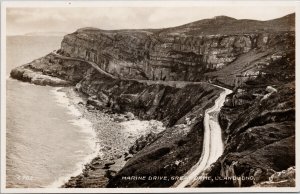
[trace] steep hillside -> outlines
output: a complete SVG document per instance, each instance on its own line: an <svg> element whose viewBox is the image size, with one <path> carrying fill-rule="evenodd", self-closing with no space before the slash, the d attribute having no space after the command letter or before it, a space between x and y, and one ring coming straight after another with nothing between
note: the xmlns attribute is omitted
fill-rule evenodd
<svg viewBox="0 0 300 194"><path fill-rule="evenodd" d="M124 167L108 185L110 187L145 187L149 186L156 187L165 187L170 186L177 180L155 180L151 181L143 180L139 181L129 180L123 180L122 177L127 176L143 176L150 177L159 175L174 176L181 176L198 161L202 151L203 133L203 121L204 111L211 106L222 90L206 83L187 84L183 86L176 87L160 84L155 84L141 83L134 81L107 80L107 78L102 78L94 71L84 78L77 86L80 91L88 95L97 97L97 103L98 107L106 108L110 107L114 112L131 112L142 119L154 119L162 121L168 128L159 134L151 134L155 137L142 139L137 145L128 152L133 155ZM90 184L87 179L83 184Z"/></svg>
<svg viewBox="0 0 300 194"><path fill-rule="evenodd" d="M295 155L295 54L291 53L290 55L274 61L262 70L267 73L265 76L259 76L254 79L248 80L240 84L231 95L227 96L227 100L220 113L220 122L224 131L225 149L224 153L210 170L207 175L214 177L219 177L217 181L210 182L206 181L199 183L200 187L215 186L250 186L254 184L264 186L258 183L272 181L265 185L280 186L290 186L295 185ZM245 180L239 181L222 179L225 177L253 177L253 180Z"/></svg>
<svg viewBox="0 0 300 194"><path fill-rule="evenodd" d="M224 34L226 35L250 33L269 33L289 31L295 31L295 14L290 14L281 18L265 21L261 21L245 19L238 20L230 17L224 16L217 16L211 19L207 19L201 20L183 25L177 27L169 28L162 30L162 34L173 33L173 34L177 33L181 34L197 36L202 35L209 35Z"/></svg>

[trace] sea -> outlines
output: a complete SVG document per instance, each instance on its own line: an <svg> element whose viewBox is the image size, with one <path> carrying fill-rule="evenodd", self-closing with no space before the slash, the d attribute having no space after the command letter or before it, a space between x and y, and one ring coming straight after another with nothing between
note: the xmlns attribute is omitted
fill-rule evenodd
<svg viewBox="0 0 300 194"><path fill-rule="evenodd" d="M6 188L29 188L60 187L70 176L74 176L79 174L87 161L94 157L95 153L95 133L92 128L92 124L83 118L80 112L75 109L71 104L69 100L63 92L59 92L59 88L47 86L39 86L28 83L21 82L10 78L9 74L12 69L17 66L22 65L47 54L59 48L63 37L57 36L8 36L6 39L6 138Z"/></svg>

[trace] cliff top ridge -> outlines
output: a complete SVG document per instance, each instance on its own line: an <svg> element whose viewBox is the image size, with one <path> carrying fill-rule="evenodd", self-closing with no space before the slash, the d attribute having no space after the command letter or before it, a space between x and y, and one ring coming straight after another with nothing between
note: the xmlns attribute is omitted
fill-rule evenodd
<svg viewBox="0 0 300 194"><path fill-rule="evenodd" d="M192 35L205 35L228 34L255 33L274 32L291 31L295 31L295 12L282 17L275 19L263 21L259 20L241 19L237 19L230 17L222 15L213 17L214 18L200 20L179 26L159 29L131 29L109 30L105 30L92 27L87 27L78 29L75 33L87 33L91 34L96 33L124 33L147 34L156 34L162 36L171 34Z"/></svg>

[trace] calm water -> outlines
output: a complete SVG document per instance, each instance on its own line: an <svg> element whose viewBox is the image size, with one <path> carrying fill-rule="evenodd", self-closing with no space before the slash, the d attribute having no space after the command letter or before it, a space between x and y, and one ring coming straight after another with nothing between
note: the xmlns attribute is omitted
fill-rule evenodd
<svg viewBox="0 0 300 194"><path fill-rule="evenodd" d="M77 174L85 159L93 153L93 149L92 138L94 137L89 122L80 118L80 113L75 110L72 106L68 106L68 99L64 97L64 94L51 87L39 86L21 82L7 78L6 118L7 146L6 171L7 175L6 183L7 187L37 187L58 186L65 179L72 174ZM29 62L34 59L42 56L60 47L60 42L63 37L25 37L17 36L7 38L7 67L6 72L8 76L11 69L16 66ZM54 182L58 183L53 185Z"/></svg>

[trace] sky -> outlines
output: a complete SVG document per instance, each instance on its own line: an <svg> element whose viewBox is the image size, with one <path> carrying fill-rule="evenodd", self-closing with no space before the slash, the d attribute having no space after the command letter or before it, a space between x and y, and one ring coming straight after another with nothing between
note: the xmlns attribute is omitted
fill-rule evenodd
<svg viewBox="0 0 300 194"><path fill-rule="evenodd" d="M274 19L295 12L295 7L291 6L274 6L265 4L254 4L250 6L200 6L186 7L99 7L6 7L6 31L7 35L21 35L31 33L55 32L70 33L75 31L79 28L88 27L94 27L102 29L131 29L160 28L176 26L203 19L210 18L220 15L224 15L238 19L248 19L265 20Z"/></svg>

